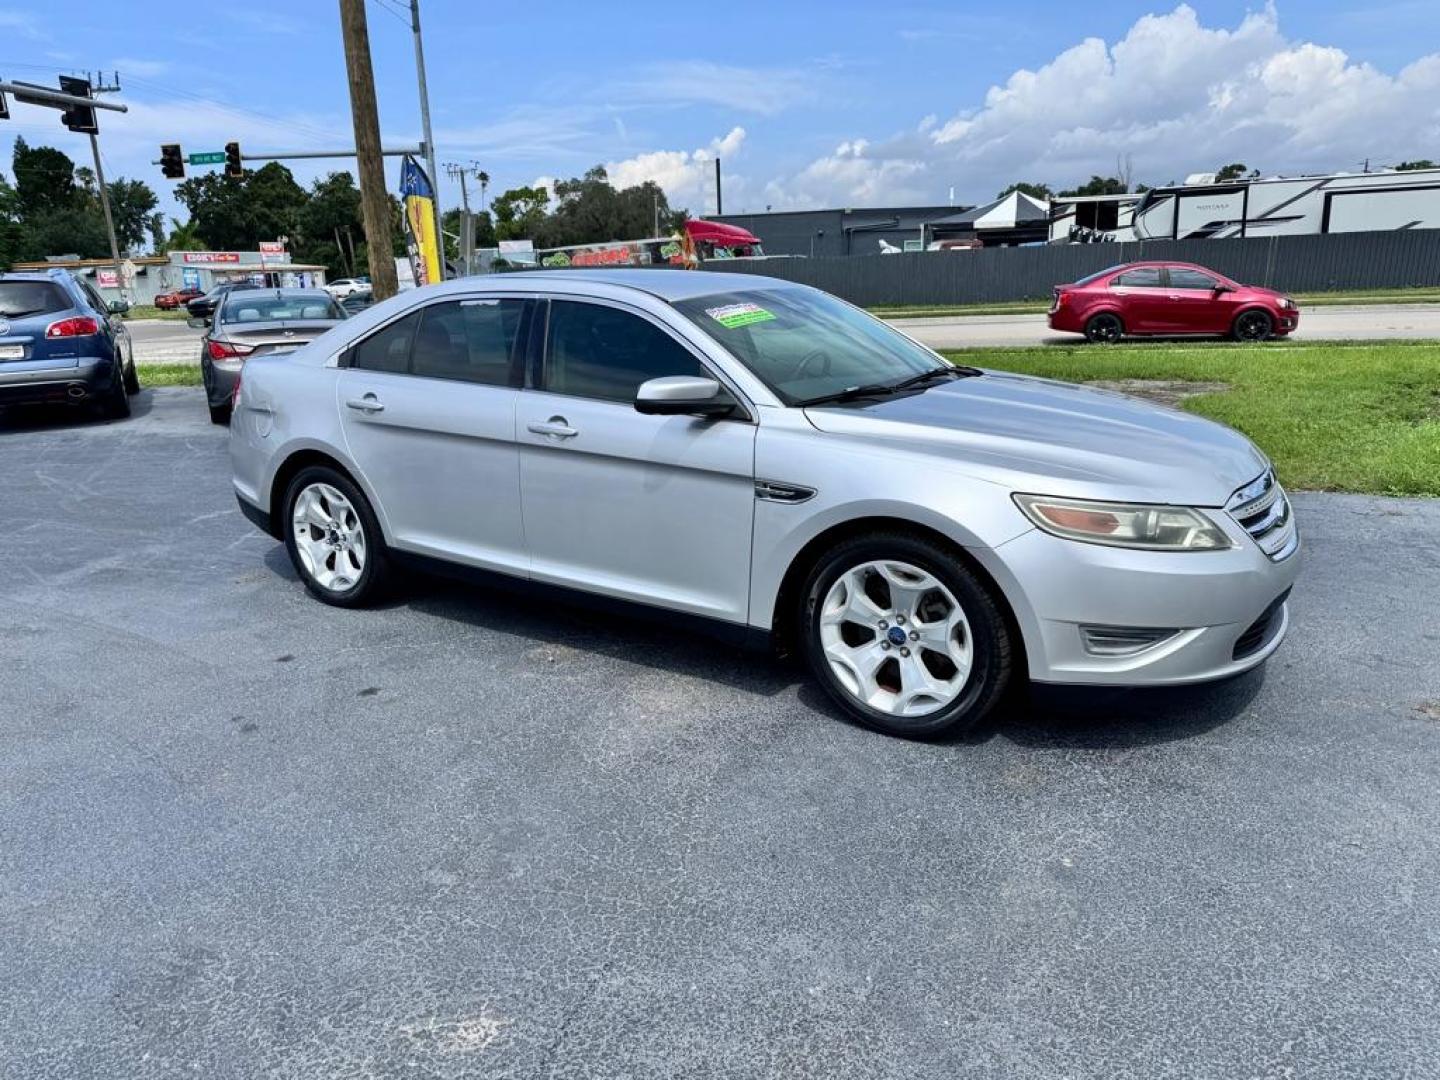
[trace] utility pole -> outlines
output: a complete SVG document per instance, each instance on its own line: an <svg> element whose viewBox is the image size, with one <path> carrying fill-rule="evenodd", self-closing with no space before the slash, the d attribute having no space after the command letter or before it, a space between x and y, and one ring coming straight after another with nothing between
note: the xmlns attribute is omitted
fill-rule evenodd
<svg viewBox="0 0 1440 1080"><path fill-rule="evenodd" d="M451 179L459 181L462 197L462 228L460 256L463 276L470 276L473 272L473 251L474 237L468 198L468 192L466 183L467 167L454 163L447 163L446 170Z"/></svg>
<svg viewBox="0 0 1440 1080"><path fill-rule="evenodd" d="M718 155L715 159L716 210L716 217L723 215L723 205L721 187L721 163Z"/></svg>
<svg viewBox="0 0 1440 1080"><path fill-rule="evenodd" d="M431 126L427 84L419 14L419 0L410 0L411 26L413 35L419 99L426 164L433 190L432 204L435 232L440 251L440 275L444 277L444 260L441 203L438 195L439 187L434 142Z"/></svg>
<svg viewBox="0 0 1440 1080"><path fill-rule="evenodd" d="M124 275L117 237L114 226L112 209L103 169L96 131L92 129L88 134L91 147L95 171L116 278L116 287L122 301L129 303L124 281ZM103 73L98 73L93 83L86 77L90 94L120 92L118 71L112 83L106 84L103 80Z"/></svg>
<svg viewBox="0 0 1440 1080"><path fill-rule="evenodd" d="M369 268L374 298L379 302L398 293L398 281L392 252L391 211L386 187L379 129L378 112L368 38L365 0L339 0L342 32L352 113Z"/></svg>

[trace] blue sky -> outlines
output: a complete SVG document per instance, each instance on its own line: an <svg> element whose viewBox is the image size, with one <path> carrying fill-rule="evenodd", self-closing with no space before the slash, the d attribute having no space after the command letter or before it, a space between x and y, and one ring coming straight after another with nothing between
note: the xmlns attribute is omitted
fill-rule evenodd
<svg viewBox="0 0 1440 1080"><path fill-rule="evenodd" d="M491 192L608 163L621 181L657 178L677 204L707 210L710 154L724 157L727 209L902 202L983 201L1012 178L1066 185L1127 162L1136 179L1159 183L1238 159L1272 173L1325 170L1420 156L1440 159L1440 8L1436 0L1320 0L1064 3L808 2L649 3L626 0L509 5L473 0L421 0L439 159L478 162L492 175ZM352 141L336 4L330 0L252 0L178 7L172 0L77 0L46 5L0 1L0 76L49 83L59 71L119 68L131 114L103 116L102 142L109 172L143 177L163 193L169 186L149 163L162 141L180 141L188 151L218 148L233 137L251 152L328 147ZM392 143L419 139L411 36L396 10L405 0L369 0L367 5L384 135ZM0 134L60 146L84 162L89 148L59 127L57 113L13 105ZM302 182L334 166L307 164L293 166Z"/></svg>

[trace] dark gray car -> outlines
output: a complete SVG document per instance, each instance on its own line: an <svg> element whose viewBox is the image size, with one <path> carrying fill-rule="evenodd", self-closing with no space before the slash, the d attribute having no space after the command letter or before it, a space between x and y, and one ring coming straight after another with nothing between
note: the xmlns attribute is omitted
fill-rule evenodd
<svg viewBox="0 0 1440 1080"><path fill-rule="evenodd" d="M229 423L233 393L245 360L254 356L294 349L313 340L347 316L329 294L319 289L253 289L231 291L224 297L210 323L202 343L201 367L212 422L223 424Z"/></svg>

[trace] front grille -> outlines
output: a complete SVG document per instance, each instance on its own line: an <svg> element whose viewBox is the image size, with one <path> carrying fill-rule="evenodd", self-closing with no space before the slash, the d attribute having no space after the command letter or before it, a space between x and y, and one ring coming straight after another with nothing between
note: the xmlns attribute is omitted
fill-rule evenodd
<svg viewBox="0 0 1440 1080"><path fill-rule="evenodd" d="M1274 600L1266 609L1237 639L1232 651L1232 658L1236 660L1243 659L1259 651L1269 643L1281 623L1283 607L1291 590L1287 590Z"/></svg>
<svg viewBox="0 0 1440 1080"><path fill-rule="evenodd" d="M1273 470L1267 470L1264 474L1236 491L1227 503L1226 509L1271 560L1280 561L1293 553L1298 546L1298 535L1287 496L1275 477Z"/></svg>

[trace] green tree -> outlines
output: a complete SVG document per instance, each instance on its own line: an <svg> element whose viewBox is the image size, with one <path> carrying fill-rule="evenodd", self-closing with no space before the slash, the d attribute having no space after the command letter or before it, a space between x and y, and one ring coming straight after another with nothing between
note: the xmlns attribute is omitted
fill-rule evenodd
<svg viewBox="0 0 1440 1080"><path fill-rule="evenodd" d="M14 188L3 175L0 175L0 270L8 269L18 257L21 240L21 228L19 218L19 198Z"/></svg>
<svg viewBox="0 0 1440 1080"><path fill-rule="evenodd" d="M254 250L259 242L298 232L299 215L307 200L306 192L294 179L289 169L277 162L271 162L238 178L216 173L194 176L175 187L176 198L189 210L192 223L217 250Z"/></svg>
<svg viewBox="0 0 1440 1080"><path fill-rule="evenodd" d="M153 190L143 181L127 179L123 177L107 184L117 241L122 251L138 251L145 243L148 234L157 250L163 237L163 221L157 213L158 199Z"/></svg>
<svg viewBox="0 0 1440 1080"><path fill-rule="evenodd" d="M504 192L495 198L491 205L495 223L495 234L498 240L521 239L534 239L546 220L549 197L547 191L540 187L517 187Z"/></svg>
<svg viewBox="0 0 1440 1080"><path fill-rule="evenodd" d="M199 233L198 227L192 219L182 224L178 219L171 217L172 229L157 250L166 253L173 251L203 250L210 247Z"/></svg>
<svg viewBox="0 0 1440 1080"><path fill-rule="evenodd" d="M360 195L352 174L347 171L331 173L313 182L308 198L297 217L298 234L290 246L298 261L325 265L333 276L352 276L366 271L363 265L357 266L353 258L363 241L363 224Z"/></svg>
<svg viewBox="0 0 1440 1080"><path fill-rule="evenodd" d="M1255 179L1259 177L1259 170L1251 170L1243 163L1233 163L1222 166L1216 173L1216 182L1221 183L1244 179Z"/></svg>
<svg viewBox="0 0 1440 1080"><path fill-rule="evenodd" d="M1436 168L1436 163L1428 159L1420 159L1412 161L1404 161L1394 167L1398 171L1411 171Z"/></svg>
<svg viewBox="0 0 1440 1080"><path fill-rule="evenodd" d="M1044 183L1028 182L1014 182L997 194L996 199L1002 199L1013 192L1017 191L1040 200L1050 200L1054 194L1051 188Z"/></svg>
<svg viewBox="0 0 1440 1080"><path fill-rule="evenodd" d="M1124 194L1128 191L1125 183L1116 177L1103 177L1093 174L1089 181L1073 189L1059 192L1060 197L1077 197L1118 194Z"/></svg>
<svg viewBox="0 0 1440 1080"><path fill-rule="evenodd" d="M77 202L76 170L73 162L65 153L50 147L30 147L23 138L16 136L12 159L12 173L15 179L14 185L21 219L28 219L31 215L72 209Z"/></svg>
<svg viewBox="0 0 1440 1080"><path fill-rule="evenodd" d="M595 166L582 177L556 183L556 204L534 237L542 246L551 247L619 240L631 240L672 233L683 218L670 208L664 191L652 181L617 190L610 182L603 166Z"/></svg>

